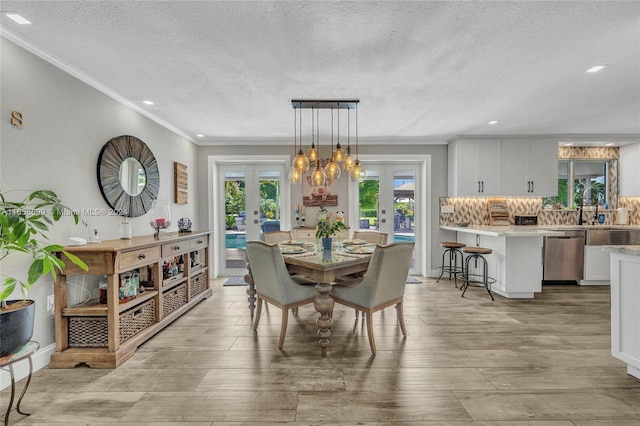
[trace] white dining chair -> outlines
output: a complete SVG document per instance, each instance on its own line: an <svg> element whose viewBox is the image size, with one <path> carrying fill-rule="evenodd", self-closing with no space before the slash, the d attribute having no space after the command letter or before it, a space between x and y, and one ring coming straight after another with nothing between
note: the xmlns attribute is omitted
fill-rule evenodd
<svg viewBox="0 0 640 426"><path fill-rule="evenodd" d="M407 334L403 315L403 297L414 248L414 242L404 242L376 246L366 274L364 278L341 282L339 286L334 286L331 291L335 302L363 312L366 321L368 338L372 353L376 355L376 347L373 332L372 314L387 307L395 305L397 309L397 317L404 337Z"/></svg>

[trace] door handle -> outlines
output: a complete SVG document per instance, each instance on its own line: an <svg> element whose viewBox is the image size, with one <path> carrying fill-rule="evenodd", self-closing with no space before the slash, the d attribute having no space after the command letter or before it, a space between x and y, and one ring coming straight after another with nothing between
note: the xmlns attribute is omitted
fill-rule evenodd
<svg viewBox="0 0 640 426"><path fill-rule="evenodd" d="M481 191L481 183L482 182L478 181L478 193L482 192Z"/></svg>
<svg viewBox="0 0 640 426"><path fill-rule="evenodd" d="M484 181L481 181L481 188L483 189L480 191L484 193Z"/></svg>
<svg viewBox="0 0 640 426"><path fill-rule="evenodd" d="M531 193L535 192L534 191L534 181L531 181Z"/></svg>

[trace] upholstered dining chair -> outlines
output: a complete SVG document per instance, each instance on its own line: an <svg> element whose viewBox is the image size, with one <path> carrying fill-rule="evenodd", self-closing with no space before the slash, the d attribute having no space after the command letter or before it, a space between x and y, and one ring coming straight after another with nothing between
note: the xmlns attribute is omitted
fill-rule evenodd
<svg viewBox="0 0 640 426"><path fill-rule="evenodd" d="M386 233L375 231L354 231L352 238L354 240L359 239L375 244L380 244L384 245L387 244L388 234Z"/></svg>
<svg viewBox="0 0 640 426"><path fill-rule="evenodd" d="M300 306L312 303L318 293L314 286L300 284L290 276L287 269L279 247L275 244L268 244L258 241L247 241L246 246L247 254L256 291L257 301L257 306L253 329L257 330L261 315L263 300L282 309L282 319L278 349L282 349L286 333L289 309L295 309ZM299 280L310 281L303 278Z"/></svg>
<svg viewBox="0 0 640 426"><path fill-rule="evenodd" d="M369 343L373 354L377 353L373 332L372 314L387 307L395 305L397 309L397 317L403 336L407 336L403 314L403 296L414 248L414 242L403 242L376 246L365 277L340 283L341 285L332 287L332 294L335 302L363 312L366 321Z"/></svg>
<svg viewBox="0 0 640 426"><path fill-rule="evenodd" d="M269 232L263 234L264 241L269 244L276 244L285 241L289 241L293 240L293 236L291 231L282 230L273 231Z"/></svg>

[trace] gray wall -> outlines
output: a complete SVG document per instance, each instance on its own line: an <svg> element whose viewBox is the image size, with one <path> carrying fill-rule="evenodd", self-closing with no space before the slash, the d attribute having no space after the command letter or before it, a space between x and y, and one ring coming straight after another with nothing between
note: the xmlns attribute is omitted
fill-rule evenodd
<svg viewBox="0 0 640 426"><path fill-rule="evenodd" d="M455 238L449 231L440 231L438 222L439 212L439 197L447 195L447 147L444 140L442 145L372 145L359 147L359 153L364 156L369 155L382 155L386 154L401 155L431 155L431 174L428 178L431 182L431 222L428 237L431 248L431 270L439 266L441 259L440 240ZM208 156L228 156L289 155L293 157L292 145L243 145L215 146L199 147L197 163L197 179L201 182L208 182ZM198 217L207 217L209 207L204 203L199 203L198 208ZM292 189L292 199L300 199L300 185L294 185ZM201 194L203 200L208 200L207 193ZM338 210L348 210L339 206Z"/></svg>
<svg viewBox="0 0 640 426"><path fill-rule="evenodd" d="M178 161L189 166L189 205L172 205L172 217L174 221L183 216L198 219L196 215L196 202L199 186L195 176L196 146L126 106L7 40L0 37L1 66L0 95L2 124L0 128L0 186L2 193L18 190L49 189L55 191L67 205L75 209L109 209L102 197L97 182L97 160L102 146L111 138L125 134L136 136L147 144L157 159L161 181L159 198L173 199L173 162ZM92 228L97 227L102 239L118 239L118 226L123 218L110 215L84 216L88 226L74 226L72 220L67 218L56 224L51 233L51 241L65 245L71 236L87 237ZM44 347L55 342L52 314L46 312L46 297L54 293L51 279L44 278L33 286L28 297L37 301L34 339ZM26 257L13 255L2 261L0 274L25 278L29 262ZM146 216L131 219L133 235L151 234L151 229ZM22 111L24 118L24 127L18 128L9 124L12 109ZM12 298L22 298L21 292L15 292Z"/></svg>

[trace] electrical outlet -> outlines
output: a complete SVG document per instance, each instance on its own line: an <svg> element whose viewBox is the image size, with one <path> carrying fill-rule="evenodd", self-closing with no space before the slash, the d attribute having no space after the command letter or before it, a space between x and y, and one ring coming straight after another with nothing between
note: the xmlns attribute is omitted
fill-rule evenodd
<svg viewBox="0 0 640 426"><path fill-rule="evenodd" d="M54 295L49 295L47 298L47 311L53 313L55 304L54 303Z"/></svg>
<svg viewBox="0 0 640 426"><path fill-rule="evenodd" d="M448 205L444 205L443 207L442 205L441 212L444 214L453 214L454 212L454 206Z"/></svg>

